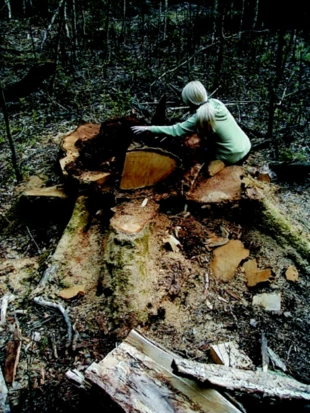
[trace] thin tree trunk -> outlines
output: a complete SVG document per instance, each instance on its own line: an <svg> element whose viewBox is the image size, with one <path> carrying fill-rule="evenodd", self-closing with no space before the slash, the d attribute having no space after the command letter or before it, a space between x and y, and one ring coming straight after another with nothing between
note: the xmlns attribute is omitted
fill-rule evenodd
<svg viewBox="0 0 310 413"><path fill-rule="evenodd" d="M9 119L6 101L3 89L1 85L0 85L2 101L3 105L3 111L6 128L7 134L8 139L11 152L12 163L16 178L19 183L22 179L22 178L17 162L17 158L15 148L10 129Z"/></svg>
<svg viewBox="0 0 310 413"><path fill-rule="evenodd" d="M45 31L43 37L43 39L41 45L41 51L42 49L47 37L47 35L49 31L53 25L54 22L56 18L59 13L64 2L64 0L60 0L59 4L57 9L52 17L51 21L49 25Z"/></svg>
<svg viewBox="0 0 310 413"><path fill-rule="evenodd" d="M11 19L12 17L11 5L10 0L5 0L5 3L8 9L8 18Z"/></svg>
<svg viewBox="0 0 310 413"><path fill-rule="evenodd" d="M167 20L168 4L168 0L165 0L164 11L164 33L163 35L165 41L167 34Z"/></svg>
<svg viewBox="0 0 310 413"><path fill-rule="evenodd" d="M217 29L218 11L218 0L214 0L212 18L213 16L213 30L212 37L212 41L213 43L216 37Z"/></svg>
<svg viewBox="0 0 310 413"><path fill-rule="evenodd" d="M76 60L77 42L77 24L76 5L76 1L74 0L72 0L72 39L73 57L73 62L75 66Z"/></svg>
<svg viewBox="0 0 310 413"><path fill-rule="evenodd" d="M127 31L126 22L127 5L127 1L125 0L123 0L123 24L122 29L123 39L123 43L127 42L126 41L126 29Z"/></svg>
<svg viewBox="0 0 310 413"><path fill-rule="evenodd" d="M283 70L282 64L283 60L282 53L283 55L285 29L281 28L278 34L278 47L276 61L276 69L275 74L271 82L270 92L269 109L268 127L267 134L268 139L272 139L274 130L274 120L276 97L276 91L279 85L282 76ZM274 141L274 151L276 159L278 159L279 155L278 141L276 138Z"/></svg>
<svg viewBox="0 0 310 413"><path fill-rule="evenodd" d="M70 32L69 27L67 21L67 3L65 0L64 5L64 22L65 30L67 38L69 38L70 40L71 35L70 37Z"/></svg>
<svg viewBox="0 0 310 413"><path fill-rule="evenodd" d="M243 23L245 11L245 0L242 0L242 4L240 18L240 23L239 34L239 38L241 38L243 26Z"/></svg>
<svg viewBox="0 0 310 413"><path fill-rule="evenodd" d="M256 29L258 19L259 5L259 0L256 0L255 5L254 12L253 27L252 25L254 31L255 27Z"/></svg>

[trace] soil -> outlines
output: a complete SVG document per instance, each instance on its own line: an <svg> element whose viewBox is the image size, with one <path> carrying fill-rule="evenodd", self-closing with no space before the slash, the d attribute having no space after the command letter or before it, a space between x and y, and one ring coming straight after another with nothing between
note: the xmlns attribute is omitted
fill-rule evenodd
<svg viewBox="0 0 310 413"><path fill-rule="evenodd" d="M262 333L267 338L269 347L283 360L287 368L287 374L304 383L310 384L310 361L308 355L310 282L305 272L298 267L299 277L297 282L288 281L284 275L288 267L296 265L289 253L276 242L272 236L253 226L252 211L247 211L240 204L203 208L194 202L188 202L164 185L148 189L117 193L116 206L124 201L139 204L146 198L158 204L159 210L149 223L150 231L148 272L157 276L157 301L151 298L147 306L148 318L142 323L131 313L125 311L114 318L110 305L112 291L100 287L100 283L94 288L70 301L62 301L68 312L78 336L74 350L66 348L66 324L59 312L34 305L32 292L37 286L54 252L71 214L75 197L65 204L54 205L33 203L27 210L19 197L27 184L2 186L1 226L3 235L1 239L0 284L1 293L11 292L16 297L9 304L6 324L1 327L1 367L5 365L7 343L12 339L13 325L18 324L22 333L22 350L15 381L9 388L11 412L84 412L91 404L94 411L116 412L120 410L109 398L93 387L79 388L65 378L66 371L75 368L82 372L94 361L98 362L124 338L132 328L137 328L148 337L186 358L202 362L210 362L209 350L212 344L235 340L241 349L250 357L257 368L262 365L261 346ZM273 281L249 288L241 264L230 282L210 277L207 284L206 279L214 249L208 242L214 236L221 237L223 227L228 231L230 239L240 240L249 252L249 259L256 259L260 269L271 268ZM309 179L295 183L271 182L288 215L308 229ZM243 404L245 411L255 412L263 408L270 411L283 405L306 411L309 405L299 402L284 402L242 394L225 393L226 397L232 397ZM41 176L41 185L63 182L63 178L55 167L59 158L59 138L47 140L45 149L51 144L53 156L41 160L46 166L47 177ZM271 312L252 305L253 295L278 291L281 295L281 311ZM108 234L109 221L94 214L103 205L101 196L91 193L89 206L90 218L89 225L99 225L104 237ZM180 243L179 251L174 252L163 241L167 233L176 235ZM246 165L262 169L262 155L252 154ZM44 296L60 301L48 291L44 291ZM143 212L139 209L139 217L143 222ZM28 185L38 185L37 176L35 184L29 180Z"/></svg>

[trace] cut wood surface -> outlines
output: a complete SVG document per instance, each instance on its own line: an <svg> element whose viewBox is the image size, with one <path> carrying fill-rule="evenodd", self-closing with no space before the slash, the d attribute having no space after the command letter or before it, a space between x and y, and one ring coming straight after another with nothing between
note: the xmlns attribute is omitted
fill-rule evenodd
<svg viewBox="0 0 310 413"><path fill-rule="evenodd" d="M208 382L226 389L233 390L239 390L251 393L255 392L263 394L265 396L277 397L283 399L299 399L310 400L310 386L299 382L287 376L271 372L253 371L234 368L221 365L204 364L188 360L175 359L173 363L176 372L191 378L195 378L203 383Z"/></svg>
<svg viewBox="0 0 310 413"><path fill-rule="evenodd" d="M142 188L154 185L166 178L174 171L177 165L176 159L170 154L149 149L150 150L138 150L127 152L124 165L120 187L121 190Z"/></svg>
<svg viewBox="0 0 310 413"><path fill-rule="evenodd" d="M229 166L221 170L212 177L204 179L198 183L196 187L188 193L187 197L191 200L200 203L218 203L228 201L236 201L241 199L241 179L244 172L243 168L239 166Z"/></svg>
<svg viewBox="0 0 310 413"><path fill-rule="evenodd" d="M66 153L66 156L60 160L61 169L64 175L67 175L65 168L67 164L76 160L79 155L79 152L75 144L78 140L86 140L92 138L99 133L100 128L100 124L94 124L88 123L90 124L85 124L80 126L76 129L68 133L63 139L63 144L62 146Z"/></svg>
<svg viewBox="0 0 310 413"><path fill-rule="evenodd" d="M56 185L56 186L40 188L35 188L26 190L23 194L25 196L32 197L50 197L63 198L67 198L67 194L64 192L63 188Z"/></svg>
<svg viewBox="0 0 310 413"><path fill-rule="evenodd" d="M240 411L213 389L207 389L191 380L181 378L173 374L171 368L171 361L178 356L160 347L134 331L132 331L124 342L99 363L93 363L85 372L86 378L103 388L126 412L155 413L191 412L218 413L236 413Z"/></svg>

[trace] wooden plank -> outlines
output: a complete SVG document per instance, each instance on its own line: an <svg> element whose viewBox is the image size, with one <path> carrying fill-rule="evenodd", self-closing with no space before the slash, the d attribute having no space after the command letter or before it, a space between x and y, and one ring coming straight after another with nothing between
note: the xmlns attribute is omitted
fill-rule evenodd
<svg viewBox="0 0 310 413"><path fill-rule="evenodd" d="M208 364L204 364L188 360L175 359L173 362L174 369L177 373L194 378L204 383L209 383L231 390L239 390L251 393L256 392L265 396L276 397L282 399L297 399L310 400L310 385L303 384L290 377L272 372L268 372L243 370L222 365Z"/></svg>
<svg viewBox="0 0 310 413"><path fill-rule="evenodd" d="M172 372L171 363L177 356L147 339L135 331L132 331L124 342L99 363L94 363L84 372L87 378L101 387L127 412L152 413L163 412L167 413L171 412L188 413L194 412L215 413L236 413L241 412L216 391L212 389L207 389L194 381L178 377Z"/></svg>

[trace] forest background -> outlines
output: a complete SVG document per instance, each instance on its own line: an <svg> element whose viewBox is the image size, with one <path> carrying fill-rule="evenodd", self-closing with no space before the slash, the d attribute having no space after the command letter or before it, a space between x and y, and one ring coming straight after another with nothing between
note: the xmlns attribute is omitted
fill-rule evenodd
<svg viewBox="0 0 310 413"><path fill-rule="evenodd" d="M38 164L33 158L41 157L42 169L46 167L45 149L40 153L41 140L54 133L66 131L71 126L87 121L100 122L108 118L123 115L133 107L142 109L147 118L161 96L166 93L171 106L182 106L180 97L183 86L190 80L199 79L213 95L228 104L231 111L253 140L266 138L275 159L306 161L309 156L309 73L310 59L309 36L309 8L305 2L288 7L274 1L273 8L267 0L222 0L179 2L174 0L156 1L145 0L129 1L94 0L90 2L79 0L60 1L4 0L0 10L0 75L9 114L11 145L15 150L13 161L18 178L31 175L33 167L38 171ZM7 127L1 115L0 143L1 147L1 173L6 182L13 179L11 158L5 150L8 146ZM171 122L180 118L184 111L171 110L168 114Z"/></svg>

